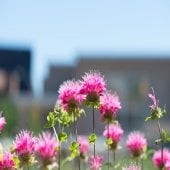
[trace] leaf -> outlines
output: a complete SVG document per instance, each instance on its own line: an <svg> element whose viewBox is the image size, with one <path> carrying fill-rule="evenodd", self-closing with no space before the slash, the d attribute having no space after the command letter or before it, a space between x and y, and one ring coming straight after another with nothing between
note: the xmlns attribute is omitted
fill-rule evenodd
<svg viewBox="0 0 170 170"><path fill-rule="evenodd" d="M106 140L106 145L111 145L113 142L111 138L110 138Z"/></svg>
<svg viewBox="0 0 170 170"><path fill-rule="evenodd" d="M74 142L73 141L69 147L69 149L71 153L71 157L74 158L78 156L79 152L79 143L75 141Z"/></svg>
<svg viewBox="0 0 170 170"><path fill-rule="evenodd" d="M56 122L56 120L54 112L49 112L49 113L47 117L47 122L45 126L45 128L49 128L54 126Z"/></svg>
<svg viewBox="0 0 170 170"><path fill-rule="evenodd" d="M96 141L97 137L95 133L91 133L93 134L90 134L88 138L89 142L90 143L94 143Z"/></svg>
<svg viewBox="0 0 170 170"><path fill-rule="evenodd" d="M151 116L145 118L145 122L151 119Z"/></svg>
<svg viewBox="0 0 170 170"><path fill-rule="evenodd" d="M64 142L68 141L67 140L67 134L65 132L61 132L60 134L59 132L58 138L59 136L59 141Z"/></svg>

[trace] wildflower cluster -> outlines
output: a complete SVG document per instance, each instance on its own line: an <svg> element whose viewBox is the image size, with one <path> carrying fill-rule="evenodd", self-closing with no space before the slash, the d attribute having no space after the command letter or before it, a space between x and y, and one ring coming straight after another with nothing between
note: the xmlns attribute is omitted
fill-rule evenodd
<svg viewBox="0 0 170 170"><path fill-rule="evenodd" d="M87 162L90 170L102 170L103 166L107 166L108 170L112 169L116 170L118 168L122 170L143 170L142 163L141 163L147 154L148 143L144 134L139 131L133 131L127 136L126 143L126 147L129 152L129 157L135 162L121 166L121 162L117 161L115 154L118 151L121 140L125 132L117 118L118 113L122 106L117 94L108 89L104 77L98 71L91 71L83 76L81 80L68 80L61 85L58 91L58 96L54 110L48 113L46 128L52 128L54 133L46 131L40 133L39 136L35 136L31 131L26 130L22 130L17 134L15 139L11 145L10 149L4 151L0 148L0 170L11 170L22 169L34 165L40 169L44 170L61 169L65 162L75 160L79 169L81 169L81 162L86 166ZM159 120L165 115L166 111L159 107L159 103L153 91L149 95L153 103L150 107L151 115L145 119L147 120L157 120L160 138L155 141L157 145L161 144L161 149L154 152L152 159L153 164L160 170L170 170L170 150L165 148L164 144L170 141L170 138L165 130L161 128ZM84 108L89 107L92 111L92 131L86 136L79 135L78 131L77 122L82 115L85 115L85 111L81 108ZM103 136L105 139L105 144L107 152L107 158L96 150L96 146L97 136L95 130L96 116L98 120L105 125L103 132ZM61 163L61 160L63 143L69 141L68 150L71 152L65 156L64 154L64 159ZM3 130L6 123L5 117L0 112L0 134ZM112 160L109 152L113 153ZM91 149L90 144L92 144L92 152ZM97 115L94 111L98 111Z"/></svg>

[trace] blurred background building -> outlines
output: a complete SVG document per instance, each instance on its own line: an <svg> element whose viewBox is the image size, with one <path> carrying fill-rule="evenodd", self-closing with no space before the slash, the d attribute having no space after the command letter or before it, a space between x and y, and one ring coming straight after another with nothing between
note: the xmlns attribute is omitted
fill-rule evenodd
<svg viewBox="0 0 170 170"><path fill-rule="evenodd" d="M150 101L147 95L153 86L162 106L166 106L167 112L170 113L170 79L168 75L170 74L170 23L169 0L161 1L157 0L151 1L144 0L139 2L134 0L126 1L92 1L88 0L83 2L76 0L66 2L62 1L58 2L54 0L50 1L35 1L31 0L27 2L20 0L13 1L9 0L2 0L0 4L0 97L1 97L0 106L7 118L8 123L6 129L10 133L14 134L21 128L26 128L38 132L44 128L47 114L54 108L58 93L58 88L65 80L74 78L79 79L84 73L90 70L99 70L105 77L108 84L108 88L116 92L120 97L122 104L122 108L118 116L122 125L126 132L135 129L141 129L149 134L148 136L152 136L155 126L149 123L144 123L144 119L149 112ZM87 115L84 122L81 118L79 122L80 125L79 132L86 134L90 131L91 127L86 125L90 120L91 111L87 109ZM97 128L97 132L102 133L104 124L99 123L98 114L96 114ZM170 117L168 113L162 125L169 130L168 123Z"/></svg>

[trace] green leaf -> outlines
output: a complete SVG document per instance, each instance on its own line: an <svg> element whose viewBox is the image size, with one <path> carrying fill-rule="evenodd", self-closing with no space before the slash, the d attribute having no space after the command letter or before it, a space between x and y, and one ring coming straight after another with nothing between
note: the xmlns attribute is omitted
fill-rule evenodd
<svg viewBox="0 0 170 170"><path fill-rule="evenodd" d="M45 128L49 128L55 126L56 122L56 120L54 112L49 112L48 116L47 117L47 122L45 126Z"/></svg>
<svg viewBox="0 0 170 170"><path fill-rule="evenodd" d="M79 143L75 141L74 142L73 141L69 147L69 149L71 153L71 157L74 158L78 156L79 152Z"/></svg>
<svg viewBox="0 0 170 170"><path fill-rule="evenodd" d="M96 141L97 137L95 133L91 133L93 134L90 134L88 138L89 142L90 143L94 143Z"/></svg>
<svg viewBox="0 0 170 170"><path fill-rule="evenodd" d="M151 116L145 118L145 122L151 119Z"/></svg>
<svg viewBox="0 0 170 170"><path fill-rule="evenodd" d="M110 138L106 140L106 145L111 145L113 142L111 138Z"/></svg>
<svg viewBox="0 0 170 170"><path fill-rule="evenodd" d="M59 136L59 141L64 142L68 141L67 140L67 134L65 132L61 132L60 134L59 132L58 138Z"/></svg>

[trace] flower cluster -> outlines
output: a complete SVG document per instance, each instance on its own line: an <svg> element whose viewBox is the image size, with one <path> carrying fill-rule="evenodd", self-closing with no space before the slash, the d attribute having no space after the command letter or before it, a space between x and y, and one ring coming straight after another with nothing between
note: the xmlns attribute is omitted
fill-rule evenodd
<svg viewBox="0 0 170 170"><path fill-rule="evenodd" d="M119 124L110 124L109 126L107 125L106 124L105 129L103 133L103 136L107 138L107 139L111 139L112 140L111 145L111 149L115 150L117 147L119 141L120 141L123 134L123 130Z"/></svg>
<svg viewBox="0 0 170 170"><path fill-rule="evenodd" d="M116 94L111 94L113 93L106 91L108 92L104 93L101 97L100 95L100 105L99 109L101 114L101 119L104 121L110 122L115 118L118 111L119 110L121 109L121 105L118 97Z"/></svg>
<svg viewBox="0 0 170 170"><path fill-rule="evenodd" d="M95 156L94 158L93 154L90 158L89 162L90 166L90 170L101 170L102 165L103 161L103 157L99 156Z"/></svg>
<svg viewBox="0 0 170 170"><path fill-rule="evenodd" d="M19 157L22 162L27 163L29 162L35 151L36 138L35 137L34 138L32 133L26 130L24 130L20 132L16 137L16 139L14 143L14 150L15 152Z"/></svg>
<svg viewBox="0 0 170 170"><path fill-rule="evenodd" d="M122 106L118 95L108 90L106 82L101 74L95 71L91 71L83 76L81 80L68 80L61 85L58 92L58 96L56 104L57 106L54 110L54 112L50 112L47 118L48 123L47 127L53 128L54 134L47 132L43 132L36 138L33 133L27 130L22 130L17 134L10 151L3 152L0 146L0 170L7 170L24 169L24 166L29 166L39 161L38 167L41 169L53 169L57 167L60 168L61 163L59 159L66 155L61 155L62 143L67 141L69 135L66 133L75 129L74 133L76 141L72 141L70 136L71 145L68 147L71 153L63 162L72 160L78 156L79 166L80 168L80 160L84 163L89 162L89 170L101 170L104 162L104 157L95 152L97 136L95 133L95 109L98 109L99 113L100 121L105 123L105 128L102 135L106 138L108 162L105 164L109 167L115 167L120 165L115 163L115 152L124 133L124 131L117 119L117 115ZM159 119L164 116L165 110L161 109L158 104L158 101L153 90L148 96L149 96L153 103L150 107L152 115L145 120L157 120L160 136L161 137L157 141L162 144L161 149L155 152L152 158L153 164L159 169L170 170L170 150L163 148L165 142L169 142L170 138L167 132L160 127ZM141 170L142 166L139 162L147 156L147 140L144 135L144 134L138 131L133 131L127 136L126 145L131 154L131 158L135 158L137 164L131 164L127 166L121 166L121 170ZM88 136L88 138L84 136L78 136L77 127L77 121L82 112L81 105L87 106L92 108L93 129L93 133ZM0 112L0 133L1 133L6 123L5 116L4 118ZM91 155L90 147L90 143L93 143L93 155ZM113 152L113 156L112 163L109 156L111 151ZM58 129L54 128L58 122ZM73 120L73 127L71 125ZM66 132L65 128L68 128Z"/></svg>
<svg viewBox="0 0 170 170"><path fill-rule="evenodd" d="M66 110L73 111L78 108L83 100L83 95L80 94L80 92L81 86L79 81L71 80L73 81L67 81L65 82L60 86L58 100L58 104L64 108Z"/></svg>
<svg viewBox="0 0 170 170"><path fill-rule="evenodd" d="M0 159L0 170L15 170L15 164L13 156L9 151L5 151L7 152L4 152Z"/></svg>
<svg viewBox="0 0 170 170"><path fill-rule="evenodd" d="M85 103L90 106L96 106L94 105L98 106L100 97L106 90L106 84L104 78L100 73L95 71L91 71L90 73L86 73L82 78L83 80L81 82L81 89L80 93L84 95L85 95Z"/></svg>
<svg viewBox="0 0 170 170"><path fill-rule="evenodd" d="M2 116L2 111L0 114L0 133L2 131L6 123L5 117Z"/></svg>
<svg viewBox="0 0 170 170"><path fill-rule="evenodd" d="M36 150L39 156L42 161L44 167L45 167L50 164L54 161L55 161L55 157L57 156L58 152L59 142L57 141L55 136L48 132L44 132L39 136L36 146Z"/></svg>
<svg viewBox="0 0 170 170"><path fill-rule="evenodd" d="M154 165L159 168L161 169L165 167L167 169L165 170L169 170L170 168L170 151L169 150L165 148L164 150L163 148L163 154L162 156L162 151L160 150L156 151L153 156L152 160Z"/></svg>
<svg viewBox="0 0 170 170"><path fill-rule="evenodd" d="M126 144L131 153L133 157L140 157L142 153L146 150L147 146L147 142L146 138L145 138L143 133L136 131L130 133L126 142Z"/></svg>
<svg viewBox="0 0 170 170"><path fill-rule="evenodd" d="M79 148L80 150L80 157L83 159L85 159L86 155L89 150L89 143L87 137L83 136L79 136L78 138L78 142L80 146Z"/></svg>

